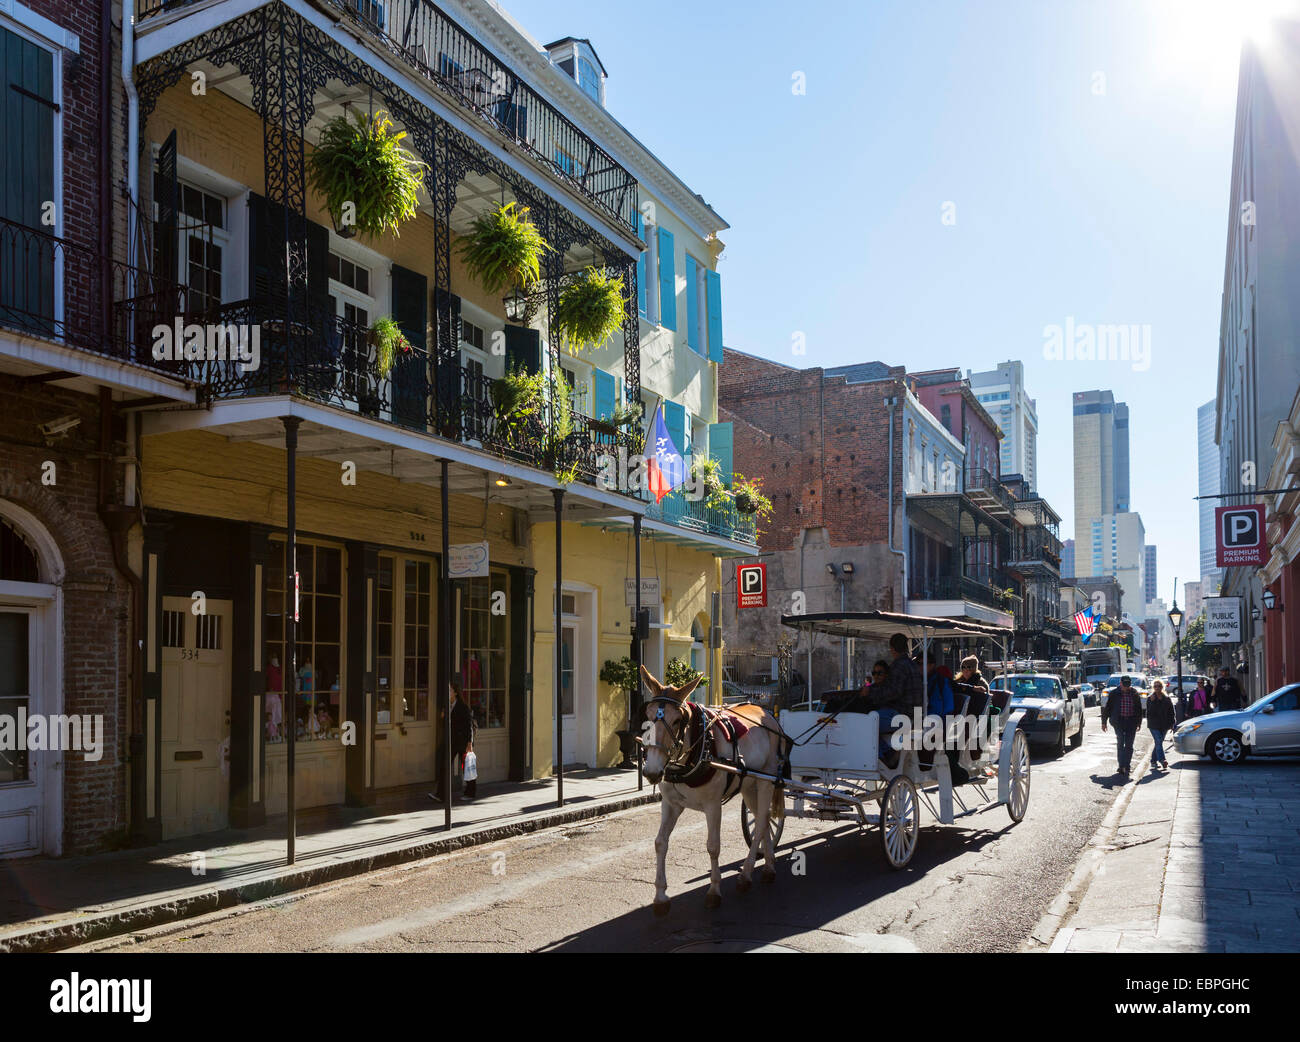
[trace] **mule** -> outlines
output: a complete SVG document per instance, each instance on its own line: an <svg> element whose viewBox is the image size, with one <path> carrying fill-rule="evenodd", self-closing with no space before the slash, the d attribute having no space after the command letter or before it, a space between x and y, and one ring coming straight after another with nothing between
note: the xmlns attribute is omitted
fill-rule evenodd
<svg viewBox="0 0 1300 1042"><path fill-rule="evenodd" d="M721 903L719 859L723 800L734 794L737 785L754 822L749 852L741 868L737 888L741 893L749 891L760 845L765 861L762 879L766 884L775 881L775 859L769 826L770 818L783 812L783 790L773 782L747 775L742 778L701 764L701 752L711 744L715 760L738 764L737 753L748 769L780 777L784 736L774 717L761 707L753 704L707 709L685 700L703 678L675 687L661 683L642 665L641 676L652 697L646 703L640 741L645 750L644 775L652 783L661 786L661 824L655 841L656 867L654 913L660 917L669 911L665 862L670 836L682 812L688 808L705 813L707 829L706 848L710 857L710 884L706 896L706 908L717 908Z"/></svg>

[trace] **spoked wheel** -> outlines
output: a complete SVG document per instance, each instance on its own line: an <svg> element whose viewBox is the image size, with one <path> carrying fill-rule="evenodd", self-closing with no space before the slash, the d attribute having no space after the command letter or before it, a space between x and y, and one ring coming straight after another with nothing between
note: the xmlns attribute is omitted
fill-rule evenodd
<svg viewBox="0 0 1300 1042"><path fill-rule="evenodd" d="M784 793L779 801L773 801L777 808L769 817L768 827L773 850L777 847L783 831L785 814ZM747 805L742 797L741 802L741 827L746 847L752 846L754 821Z"/></svg>
<svg viewBox="0 0 1300 1042"><path fill-rule="evenodd" d="M1021 730L1017 729L1013 739L1010 767L1010 781L1007 808L1013 822L1018 824L1024 817L1028 807L1030 788L1030 761L1029 746L1026 736Z"/></svg>
<svg viewBox="0 0 1300 1042"><path fill-rule="evenodd" d="M920 810L918 796L914 785L910 779L900 774L891 780L880 805L880 835L882 848L887 859L893 869L902 869L910 862L918 844Z"/></svg>

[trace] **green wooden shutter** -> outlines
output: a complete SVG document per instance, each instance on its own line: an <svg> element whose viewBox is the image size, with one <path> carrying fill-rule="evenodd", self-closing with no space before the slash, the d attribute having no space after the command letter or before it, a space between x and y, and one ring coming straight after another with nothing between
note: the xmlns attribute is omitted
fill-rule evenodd
<svg viewBox="0 0 1300 1042"><path fill-rule="evenodd" d="M53 61L51 53L6 30L0 30L0 136L5 153L0 158L0 216L22 226L50 234L55 229L41 224L45 202L62 203L54 198L54 104ZM46 336L55 332L55 259L53 247L20 232L4 231L0 239L0 311L7 323Z"/></svg>
<svg viewBox="0 0 1300 1042"><path fill-rule="evenodd" d="M328 228L307 220L306 225L306 239L308 282L308 298L311 317L308 324L314 324L318 315L332 315L329 299L328 264L330 236Z"/></svg>
<svg viewBox="0 0 1300 1042"><path fill-rule="evenodd" d="M721 480L727 485L731 485L734 478L733 459L733 429L732 422L709 424L709 455L720 463Z"/></svg>
<svg viewBox="0 0 1300 1042"><path fill-rule="evenodd" d="M540 331L528 327L507 325L504 328L507 372L516 367L521 368L532 374L539 373L541 365Z"/></svg>
<svg viewBox="0 0 1300 1042"><path fill-rule="evenodd" d="M660 301L660 324L671 330L677 329L676 307L674 236L661 226L658 230Z"/></svg>
<svg viewBox="0 0 1300 1042"><path fill-rule="evenodd" d="M428 391L429 385L427 339L427 321L428 301L427 280L424 275L395 264L391 268L392 317L413 347L409 353L398 352L392 373L392 413L395 421L406 426L425 430L428 422Z"/></svg>
<svg viewBox="0 0 1300 1042"><path fill-rule="evenodd" d="M154 188L154 200L157 210L155 238L155 272L166 282L174 284L179 283L178 264L178 225L179 191L177 165L177 149L176 130L173 129L159 150L155 165Z"/></svg>
<svg viewBox="0 0 1300 1042"><path fill-rule="evenodd" d="M707 297L708 335L708 360L721 364L723 360L723 344L720 281L720 277L717 272L710 270L705 272Z"/></svg>

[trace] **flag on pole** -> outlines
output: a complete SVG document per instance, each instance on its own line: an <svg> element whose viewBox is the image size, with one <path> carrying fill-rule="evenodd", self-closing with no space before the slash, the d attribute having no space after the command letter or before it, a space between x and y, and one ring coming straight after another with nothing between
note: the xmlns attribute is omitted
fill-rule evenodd
<svg viewBox="0 0 1300 1042"><path fill-rule="evenodd" d="M655 494L657 503L685 480L685 463L665 424L662 402L656 410L651 436L655 452L647 459L647 487Z"/></svg>
<svg viewBox="0 0 1300 1042"><path fill-rule="evenodd" d="M1086 639L1092 635L1096 628L1096 620L1091 607L1073 615L1079 634Z"/></svg>

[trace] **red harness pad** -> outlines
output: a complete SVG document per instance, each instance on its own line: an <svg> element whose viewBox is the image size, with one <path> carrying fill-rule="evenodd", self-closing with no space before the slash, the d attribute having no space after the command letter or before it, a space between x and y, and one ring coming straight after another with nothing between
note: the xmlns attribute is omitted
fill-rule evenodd
<svg viewBox="0 0 1300 1042"><path fill-rule="evenodd" d="M723 737L734 745L754 726L751 722L742 717L724 711L718 715L716 722L720 729Z"/></svg>

